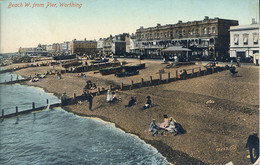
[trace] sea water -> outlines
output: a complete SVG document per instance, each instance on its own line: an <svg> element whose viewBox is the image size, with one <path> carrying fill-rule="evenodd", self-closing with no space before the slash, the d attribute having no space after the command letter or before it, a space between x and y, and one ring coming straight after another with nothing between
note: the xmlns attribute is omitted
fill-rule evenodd
<svg viewBox="0 0 260 165"><path fill-rule="evenodd" d="M28 165L43 164L77 164L101 165L127 164L155 164L169 164L165 159L158 151L135 136L124 132L111 124L100 120L81 117L67 112L59 107L55 109L49 109L3 120L0 123L0 164L7 165L19 165L24 164ZM48 98L50 103L60 102L58 98L51 94L45 93L42 89L16 84L18 85L0 85L1 100L0 101L1 109L3 108L8 112L13 111L16 104L22 109L30 108L32 100L36 105L43 106Z"/></svg>

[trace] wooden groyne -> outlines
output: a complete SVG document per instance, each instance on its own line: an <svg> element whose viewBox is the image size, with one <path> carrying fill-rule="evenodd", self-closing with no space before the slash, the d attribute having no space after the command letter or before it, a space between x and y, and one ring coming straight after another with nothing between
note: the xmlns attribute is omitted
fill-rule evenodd
<svg viewBox="0 0 260 165"><path fill-rule="evenodd" d="M122 83L119 85L115 86L109 85L107 89L103 88L97 88L95 92L89 92L94 96L105 94L107 93L107 90L113 91L118 90L124 91L125 90L131 90L140 88L144 87L155 86L162 84L170 83L176 81L185 81L183 80L199 77L208 75L219 72L224 71L229 69L229 66L222 67L218 66L214 66L216 67L210 67L202 69L199 67L194 68L185 70L187 74L182 76L180 76L180 74L178 70L176 70L176 73L172 73L168 72L166 80L165 78L164 80L162 74L159 74L159 78L155 78L151 76L149 80L145 82L143 78L140 79L140 82L134 82L132 79L130 85L125 85L127 84ZM78 96L74 93L72 98L69 99L67 103L70 104L75 104L79 102L77 101L83 101L85 100L83 96Z"/></svg>
<svg viewBox="0 0 260 165"><path fill-rule="evenodd" d="M2 110L2 114L0 118L2 119L14 117L20 115L32 113L32 112L37 111L43 110L47 108L49 106L50 109L57 107L60 107L61 105L60 103L56 103L48 105L48 98L47 101L47 105L45 106L37 107L36 109L35 104L36 103L32 102L32 108L30 109L19 111L18 106L16 106L14 111L13 113L5 114L5 112L3 108Z"/></svg>
<svg viewBox="0 0 260 165"><path fill-rule="evenodd" d="M13 81L11 81L1 82L0 85L3 84L12 84L19 83L31 80L31 78L24 78L26 79L21 79Z"/></svg>

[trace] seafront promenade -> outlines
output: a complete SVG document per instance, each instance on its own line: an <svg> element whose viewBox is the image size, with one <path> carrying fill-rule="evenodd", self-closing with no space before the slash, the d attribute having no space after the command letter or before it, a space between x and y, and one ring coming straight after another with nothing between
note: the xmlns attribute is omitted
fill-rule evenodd
<svg viewBox="0 0 260 165"><path fill-rule="evenodd" d="M115 104L110 104L106 103L106 95L98 95L94 97L93 104L93 111L88 111L88 103L85 103L66 106L65 109L73 113L84 116L97 117L113 123L125 131L136 135L147 142L157 148L160 153L167 158L168 161L174 164L183 164L183 162L199 164L224 164L231 161L236 164L249 164L250 160L246 158L248 154L245 145L248 135L258 131L259 84L259 68L255 66L242 66L236 69L239 71L236 77L231 76L228 70L216 73L185 80L176 81L169 83L129 90L117 91L117 95L122 98L122 102ZM161 79L166 80L169 72L173 79L177 70L197 68L203 68L203 64L198 63L192 66L182 66L178 68L168 68L160 61L147 61L145 60L141 62L146 64L146 68L140 71L139 75L128 77L118 78L113 75L103 76L95 71L85 72L86 78L78 78L76 73L66 73L62 75L62 79L58 79L56 75L50 75L38 82L26 84L40 87L59 96L65 91L69 97L73 97L74 93L78 96L82 94L83 89L86 84L86 80L90 80L95 83L100 88L107 88L111 85L120 87L121 84L130 85L134 82L139 82L143 79L148 82L151 76L155 79ZM176 136L167 133L165 137L160 135L153 137L148 131L148 127L152 119L156 119L156 122L162 122L164 113L172 117L181 124L188 133ZM15 73L28 77L37 73L44 73L51 68L47 66L22 69ZM146 110L142 110L147 95L151 96L152 104L152 108ZM124 107L132 96L137 96L137 105L131 108ZM135 64L140 62L135 60L125 60L130 64ZM54 67L59 70L59 65Z"/></svg>

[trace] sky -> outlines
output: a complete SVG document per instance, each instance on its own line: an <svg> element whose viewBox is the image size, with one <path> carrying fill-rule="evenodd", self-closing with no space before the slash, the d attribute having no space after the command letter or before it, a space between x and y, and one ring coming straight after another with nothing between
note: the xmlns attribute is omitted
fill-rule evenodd
<svg viewBox="0 0 260 165"><path fill-rule="evenodd" d="M240 25L244 25L251 24L253 18L259 19L259 0L0 0L0 53L17 52L20 47L36 47L39 43L44 44L61 43L65 41L70 41L74 39L81 40L85 39L90 40L107 37L111 34L114 35L124 33L134 33L140 26L147 27L151 27L156 26L158 22L162 25L169 24L174 24L181 20L184 22L199 20L203 20L205 15L211 18L217 17L225 19L231 19L238 20ZM67 3L82 4L82 7L60 7L60 3ZM7 8L11 4L22 4L22 7L15 7ZM33 3L42 4L45 7L33 7ZM46 7L48 3L57 4L56 7ZM30 3L30 7L25 7L25 3Z"/></svg>

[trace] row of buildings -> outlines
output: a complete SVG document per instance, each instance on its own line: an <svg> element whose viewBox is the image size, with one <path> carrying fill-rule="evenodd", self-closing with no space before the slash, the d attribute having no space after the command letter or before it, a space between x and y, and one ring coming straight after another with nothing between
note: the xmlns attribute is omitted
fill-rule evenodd
<svg viewBox="0 0 260 165"><path fill-rule="evenodd" d="M239 22L236 20L223 19L215 17L216 18L210 18L206 16L203 20L198 21L186 22L179 21L175 24L168 24L164 25L158 24L153 27L144 28L143 26L136 30L135 34L124 33L113 36L111 35L106 38L101 38L98 40L77 40L75 39L70 42L65 42L60 44L44 45L40 45L36 48L32 49L20 48L19 52L24 53L49 54L47 53L56 54L65 54L92 55L107 56L114 55L125 56L130 54L143 55L152 58L157 58L165 56L170 57L178 56L179 58L184 60L193 59L203 59L226 60L232 57L239 57L243 60L250 60L253 56L253 54L259 53L259 26L254 19L251 25L243 26L239 26Z"/></svg>

